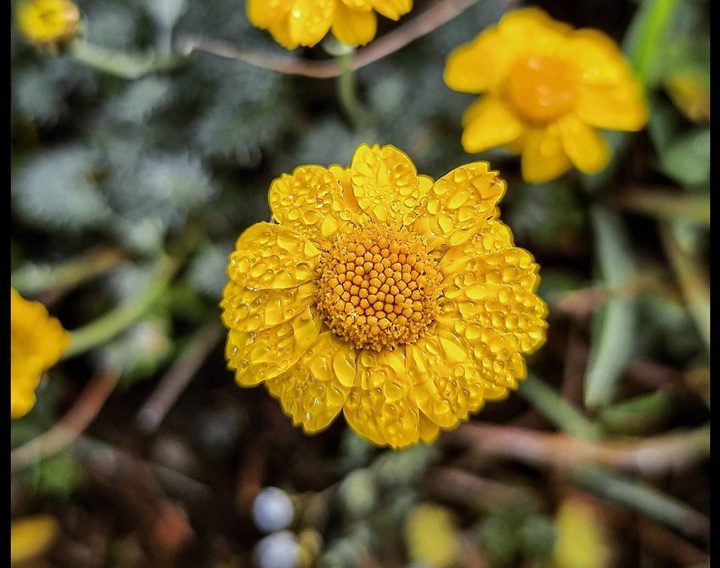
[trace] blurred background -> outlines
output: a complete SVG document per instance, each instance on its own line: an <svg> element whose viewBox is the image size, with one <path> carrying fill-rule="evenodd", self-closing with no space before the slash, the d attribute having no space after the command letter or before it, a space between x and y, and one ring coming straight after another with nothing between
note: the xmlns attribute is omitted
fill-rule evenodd
<svg viewBox="0 0 720 568"><path fill-rule="evenodd" d="M233 0L77 0L82 31L70 49L38 49L11 19L11 285L26 298L39 301L74 335L73 347L41 380L34 409L11 423L11 565L48 567L369 568L709 568L710 530L709 200L710 182L709 0L590 0L541 2L416 0L412 11L397 22L381 18L377 37L409 38L414 22L423 21L427 32L345 77L314 78L273 68L268 62L333 60L332 44L287 51L247 20L244 2ZM467 162L485 158L507 182L501 217L542 268L539 293L549 305L548 343L528 359L529 377L511 397L488 406L455 431L443 433L436 442L399 451L375 448L338 419L322 434L304 436L263 388L241 389L226 366L219 305L235 240L247 225L270 218L266 194L272 180L302 164L350 164L355 147L364 142L394 145L409 154L420 172L436 178ZM650 97L651 118L642 132L608 136L616 151L611 166L591 177L573 171L550 183L525 184L517 157L499 150L470 155L460 145L462 113L477 97L448 89L442 77L446 56L510 9L538 5L561 22L603 30L631 53ZM362 112L348 104L349 91Z"/></svg>

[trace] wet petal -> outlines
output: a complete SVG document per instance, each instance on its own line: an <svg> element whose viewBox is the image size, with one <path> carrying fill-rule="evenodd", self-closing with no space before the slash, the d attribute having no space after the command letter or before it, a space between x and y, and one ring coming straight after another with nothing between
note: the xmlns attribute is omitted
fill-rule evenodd
<svg viewBox="0 0 720 568"><path fill-rule="evenodd" d="M242 386L253 386L287 371L316 341L322 326L322 320L311 306L307 306L303 311L293 318L276 326L263 328L253 331L229 329L225 353L229 368L235 370L236 382Z"/></svg>
<svg viewBox="0 0 720 568"><path fill-rule="evenodd" d="M531 183L541 183L555 179L570 169L571 165L570 160L563 147L557 125L551 125L547 128L538 128L528 129L522 138L522 150L521 167L523 179Z"/></svg>
<svg viewBox="0 0 720 568"><path fill-rule="evenodd" d="M361 209L367 213L376 221L388 223L397 222L407 225L417 214L416 209L421 197L417 172L415 166L406 154L392 146L368 145L363 143L356 151L353 157L351 168L351 181L354 194Z"/></svg>
<svg viewBox="0 0 720 568"><path fill-rule="evenodd" d="M229 328L247 331L255 331L261 328L274 326L288 321L314 303L314 297L317 287L313 281L303 284L296 288L276 289L257 289L240 286L231 280L226 286L220 306L223 310L222 317L224 323Z"/></svg>
<svg viewBox="0 0 720 568"><path fill-rule="evenodd" d="M448 247L457 245L467 240L477 233L488 220L496 214L496 205L505 191L505 184L496 171L489 170L488 162L475 162L456 168L435 182L421 204L421 212L413 226L413 230L424 237L429 249L444 252Z"/></svg>
<svg viewBox="0 0 720 568"><path fill-rule="evenodd" d="M539 283L538 268L529 252L521 248L509 247L495 253L481 254L471 258L461 267L456 263L454 272L448 275L442 284L444 301L441 305L441 314L438 318L444 321L456 318L464 324L474 325L481 334L471 339L479 339L484 333L486 337L499 336L511 336L510 342L516 344L514 349L527 353L533 352L541 345L545 337L547 305L534 291Z"/></svg>
<svg viewBox="0 0 720 568"><path fill-rule="evenodd" d="M365 45L374 39L377 31L377 18L375 13L371 11L363 11L353 10L345 6L341 1L337 6L336 13L331 29L336 39L346 45L356 47Z"/></svg>
<svg viewBox="0 0 720 568"><path fill-rule="evenodd" d="M401 347L392 351L386 350L378 352L363 349L358 353L355 385L348 397L344 411L348 423L355 431L376 443L397 448L409 445L416 442L420 439L419 425L420 421L419 411L412 395L413 388L406 371L405 350Z"/></svg>
<svg viewBox="0 0 720 568"><path fill-rule="evenodd" d="M463 117L464 130L461 141L464 149L469 153L475 153L513 142L521 136L525 128L522 122L500 98L492 95L486 95L473 103L467 110Z"/></svg>
<svg viewBox="0 0 720 568"><path fill-rule="evenodd" d="M335 14L336 0L295 0L289 16L289 33L294 42L302 46L312 47L321 41L327 34L330 29Z"/></svg>
<svg viewBox="0 0 720 568"><path fill-rule="evenodd" d="M251 23L255 26L262 29L266 29L274 22L286 21L288 15L292 7L293 0L248 0L246 4L246 14Z"/></svg>
<svg viewBox="0 0 720 568"><path fill-rule="evenodd" d="M595 173L604 168L609 163L611 156L611 149L605 139L595 128L588 126L579 120L573 115L569 115L557 122L564 149L574 166L582 172L590 174Z"/></svg>
<svg viewBox="0 0 720 568"><path fill-rule="evenodd" d="M484 387L472 357L471 348L449 328L435 321L434 333L429 333L412 345L407 345L408 370L414 385L415 400L422 412L433 422L443 428L450 428L467 419L469 414L479 409L484 401Z"/></svg>
<svg viewBox="0 0 720 568"><path fill-rule="evenodd" d="M355 222L361 214L348 208L349 203L344 196L341 183L331 171L323 167L310 165L298 168L291 174L285 174L272 182L269 192L269 202L274 218L282 225L304 236L317 244L327 243L329 238L337 232L339 228L349 222Z"/></svg>
<svg viewBox="0 0 720 568"><path fill-rule="evenodd" d="M397 21L403 15L411 11L413 4L413 0L371 0L372 5L376 11L385 17Z"/></svg>
<svg viewBox="0 0 720 568"><path fill-rule="evenodd" d="M499 220L491 219L486 222L477 234L467 241L457 246L449 248L438 264L438 268L445 277L453 276L460 272L466 272L473 258L513 246L514 239L509 227Z"/></svg>
<svg viewBox="0 0 720 568"><path fill-rule="evenodd" d="M304 430L309 433L317 432L329 426L342 409L351 387L352 378L354 374L355 352L347 343L340 341L328 330L319 335L312 347L305 352L291 369L283 374L267 381L266 385L270 393L279 399L285 413L292 418L295 425L301 424Z"/></svg>
<svg viewBox="0 0 720 568"><path fill-rule="evenodd" d="M246 229L237 240L235 250L230 254L228 272L231 281L242 287L261 289L276 289L293 288L317 278L316 267L320 251L306 238L286 227L265 222L259 222Z"/></svg>

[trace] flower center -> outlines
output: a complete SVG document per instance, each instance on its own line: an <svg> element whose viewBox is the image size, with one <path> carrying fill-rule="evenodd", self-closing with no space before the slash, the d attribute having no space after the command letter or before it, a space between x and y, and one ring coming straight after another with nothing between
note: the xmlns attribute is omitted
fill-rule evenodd
<svg viewBox="0 0 720 568"><path fill-rule="evenodd" d="M517 112L530 122L539 123L546 123L556 120L570 110L574 97L572 74L571 68L566 62L552 57L542 56L532 56L525 59L521 59L514 64L506 84L506 95Z"/></svg>
<svg viewBox="0 0 720 568"><path fill-rule="evenodd" d="M440 275L435 262L428 253L423 238L403 228L394 228L385 224L374 224L355 230L340 238L321 260L317 297L317 307L332 331L358 348L367 348L377 351L415 342L432 322L439 309Z"/></svg>

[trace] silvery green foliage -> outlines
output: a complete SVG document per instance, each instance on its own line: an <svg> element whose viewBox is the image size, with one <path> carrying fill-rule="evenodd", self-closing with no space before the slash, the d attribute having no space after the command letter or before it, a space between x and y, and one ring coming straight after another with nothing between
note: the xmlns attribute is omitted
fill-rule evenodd
<svg viewBox="0 0 720 568"><path fill-rule="evenodd" d="M172 80L165 77L152 75L129 83L121 95L116 98L110 99L108 111L112 118L121 122L127 122L141 124L148 120L155 112L167 106L174 96Z"/></svg>
<svg viewBox="0 0 720 568"><path fill-rule="evenodd" d="M426 471L427 467L437 458L438 450L431 444L419 444L402 450L384 452L374 460L372 467L381 486L391 488L409 485Z"/></svg>
<svg viewBox="0 0 720 568"><path fill-rule="evenodd" d="M159 153L141 157L132 176L131 183L121 186L115 186L113 203L122 215L131 219L141 219L149 217L159 220L168 227L177 226L184 222L192 211L208 201L216 194L217 189L204 165L198 157L186 152L181 153Z"/></svg>
<svg viewBox="0 0 720 568"><path fill-rule="evenodd" d="M158 25L170 29L185 12L188 6L187 0L146 0L146 7L148 12L153 18Z"/></svg>
<svg viewBox="0 0 720 568"><path fill-rule="evenodd" d="M82 7L84 14L84 34L88 42L96 45L123 50L137 50L136 43L138 31L137 11L124 3L110 2L91 2Z"/></svg>
<svg viewBox="0 0 720 568"><path fill-rule="evenodd" d="M229 88L225 85L205 112L197 126L196 143L206 157L211 159L236 163L244 167L254 166L261 160L264 147L269 147L280 140L280 136L292 125L292 95L272 73L258 74L267 80L257 82L253 81L253 74L237 73L239 83L231 82L243 86L236 89Z"/></svg>
<svg viewBox="0 0 720 568"><path fill-rule="evenodd" d="M24 163L17 176L12 182L11 193L14 208L29 224L44 228L76 232L100 226L111 217L111 211L96 182L97 165L94 153L82 146L65 146L54 149L49 149Z"/></svg>
<svg viewBox="0 0 720 568"><path fill-rule="evenodd" d="M13 81L11 104L11 112L28 120L40 125L54 125L67 110L63 92L42 67L32 66L14 74Z"/></svg>
<svg viewBox="0 0 720 568"><path fill-rule="evenodd" d="M188 280L196 290L217 301L221 298L223 289L227 283L227 266L229 256L233 249L233 243L229 242L224 246L219 245L203 247L190 261L187 273Z"/></svg>

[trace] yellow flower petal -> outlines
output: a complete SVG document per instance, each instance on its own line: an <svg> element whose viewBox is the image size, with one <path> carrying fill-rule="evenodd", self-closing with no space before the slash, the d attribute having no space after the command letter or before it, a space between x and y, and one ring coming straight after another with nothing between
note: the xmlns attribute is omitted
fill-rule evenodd
<svg viewBox="0 0 720 568"><path fill-rule="evenodd" d="M329 31L333 21L338 0L295 0L289 15L289 34L293 41L302 46L312 47L321 41Z"/></svg>
<svg viewBox="0 0 720 568"><path fill-rule="evenodd" d="M557 122L564 149L573 165L582 172L590 174L598 172L609 163L611 156L611 148L601 134L595 129L582 122L573 115L568 115Z"/></svg>
<svg viewBox="0 0 720 568"><path fill-rule="evenodd" d="M497 27L498 31L505 43L505 47L519 55L525 55L531 53L535 55L555 53L557 49L566 39L568 34L572 32L572 27L567 24L553 19L541 9L536 7L529 7L522 9L509 11L499 21Z"/></svg>
<svg viewBox="0 0 720 568"><path fill-rule="evenodd" d="M292 7L293 0L247 0L246 5L246 14L248 18L253 25L262 29L267 29L272 23L286 21Z"/></svg>
<svg viewBox="0 0 720 568"><path fill-rule="evenodd" d="M290 320L275 326L262 328L255 331L248 331L230 328L225 353L229 368L235 370L236 382L242 386L255 386L288 370L315 342L322 327L322 321L309 304L303 311Z"/></svg>
<svg viewBox="0 0 720 568"><path fill-rule="evenodd" d="M47 552L61 532L59 522L52 516L45 513L17 519L11 521L10 534L10 566L19 566L42 565L40 558Z"/></svg>
<svg viewBox="0 0 720 568"><path fill-rule="evenodd" d="M480 256L513 246L513 236L508 226L496 219L489 219L482 227L480 231L470 239L458 246L449 248L438 264L438 267L447 280L462 272L466 272L476 256Z"/></svg>
<svg viewBox="0 0 720 568"><path fill-rule="evenodd" d="M463 117L463 123L464 129L461 140L463 148L469 153L477 153L498 146L510 143L520 138L525 128L521 120L505 104L500 98L492 95L486 95L473 103L467 110Z"/></svg>
<svg viewBox="0 0 720 568"><path fill-rule="evenodd" d="M417 172L414 165L405 153L390 145L383 146L362 144L353 155L351 181L354 194L361 209L367 213L376 221L385 223L400 222L406 226L417 215L416 208L421 198Z"/></svg>
<svg viewBox="0 0 720 568"><path fill-rule="evenodd" d="M457 47L450 53L447 59L443 77L444 81L448 87L459 92L480 93L494 89L506 78L508 70L516 55L511 44L507 44L506 40L501 36L496 28L492 27L483 31L471 42Z"/></svg>
<svg viewBox="0 0 720 568"><path fill-rule="evenodd" d="M223 293L223 298L220 305L223 310L222 317L226 326L245 331L253 331L287 322L314 302L317 286L313 281L301 285L296 288L272 289L259 289L243 287L230 280Z"/></svg>
<svg viewBox="0 0 720 568"><path fill-rule="evenodd" d="M269 193L269 203L274 217L282 226L297 232L317 244L326 243L329 236L337 232L339 228L349 222L358 223L361 216L360 211L354 211L348 207L349 202L343 194L343 187L337 177L328 169L318 166L305 166L296 169L292 175L285 174L272 182Z"/></svg>
<svg viewBox="0 0 720 568"><path fill-rule="evenodd" d="M638 88L634 86L625 84L615 86L593 85L579 85L577 93L577 103L574 111L580 120L591 126L610 130L633 131L640 131L647 123L649 111L646 100Z"/></svg>
<svg viewBox="0 0 720 568"><path fill-rule="evenodd" d="M582 83L588 85L615 85L622 84L628 81L634 82L630 65L616 42L602 31L594 29L579 29L570 34L562 45L558 47L557 55L572 63L578 71L578 80Z"/></svg>
<svg viewBox="0 0 720 568"><path fill-rule="evenodd" d="M490 171L488 162L474 162L455 169L436 181L421 204L421 212L412 227L415 232L425 237L429 249L444 252L448 247L457 245L467 240L478 232L487 219L496 213L496 204L505 192L505 183L495 171Z"/></svg>
<svg viewBox="0 0 720 568"><path fill-rule="evenodd" d="M522 176L525 181L532 183L540 183L549 181L560 176L570 169L571 165L570 160L565 151L556 125L551 125L547 128L538 128L528 129L525 133L522 140L522 151L521 164Z"/></svg>
<svg viewBox="0 0 720 568"><path fill-rule="evenodd" d="M443 428L450 428L467 419L469 413L477 410L483 405L484 389L479 374L472 361L469 347L448 328L435 322L435 333L429 333L414 344L407 346L408 371L413 381L415 398L419 408L432 421Z"/></svg>
<svg viewBox="0 0 720 568"><path fill-rule="evenodd" d="M375 13L371 11L364 11L352 10L346 6L343 2L339 2L336 9L336 13L331 28L333 36L339 41L346 45L354 47L364 46L375 38L377 30L377 18Z"/></svg>
<svg viewBox="0 0 720 568"><path fill-rule="evenodd" d="M357 359L357 373L354 387L350 393L344 408L344 412L347 422L355 431L376 443L397 448L407 446L420 441L420 413L411 395L413 387L410 382L405 369L405 357L403 348L393 351L374 352L369 350L360 350Z"/></svg>
<svg viewBox="0 0 720 568"><path fill-rule="evenodd" d="M293 288L312 280L317 276L316 269L318 256L320 252L310 241L284 226L263 222L259 222L246 229L237 240L235 251L231 252L228 273L231 280L240 286L257 289L276 289Z"/></svg>
<svg viewBox="0 0 720 568"><path fill-rule="evenodd" d="M38 302L25 300L15 289L11 288L11 331L10 335L11 351L11 418L16 419L22 417L32 409L36 401L35 390L39 384L43 373L54 365L70 345L72 338L71 334L65 330L59 320L50 316L45 306Z"/></svg>
<svg viewBox="0 0 720 568"><path fill-rule="evenodd" d="M387 18L397 21L403 15L411 11L413 4L413 0L371 0L371 4L376 11Z"/></svg>
<svg viewBox="0 0 720 568"><path fill-rule="evenodd" d="M331 332L325 331L318 336L316 341L288 372L266 381L266 386L271 394L279 399L285 413L292 417L294 425L301 425L306 432L311 433L327 428L339 413L344 404L351 386L355 365L355 352L349 345L336 341Z"/></svg>

